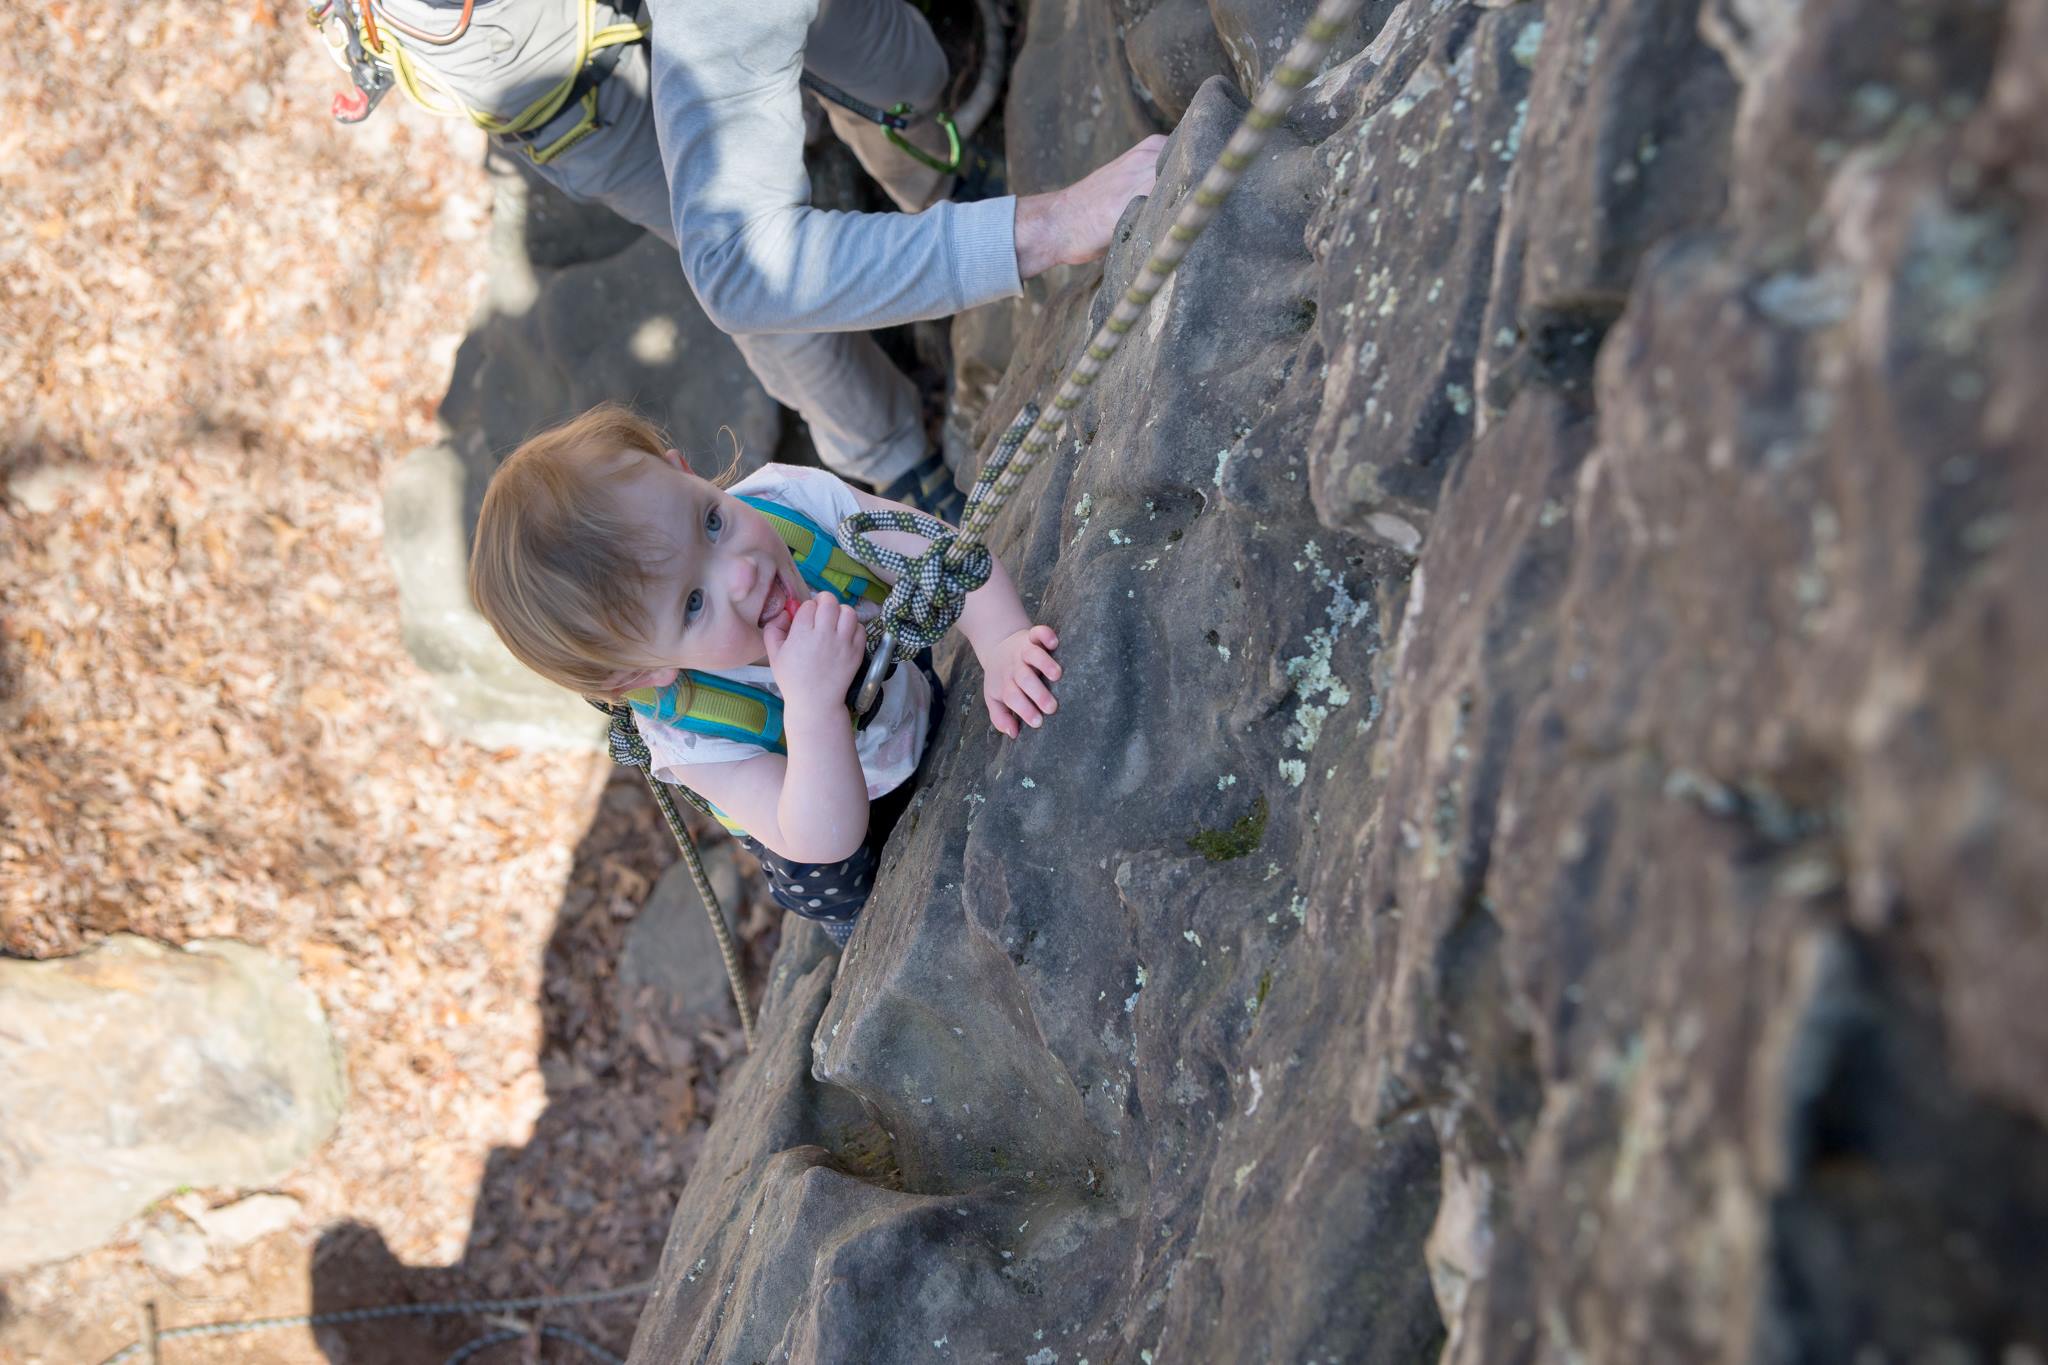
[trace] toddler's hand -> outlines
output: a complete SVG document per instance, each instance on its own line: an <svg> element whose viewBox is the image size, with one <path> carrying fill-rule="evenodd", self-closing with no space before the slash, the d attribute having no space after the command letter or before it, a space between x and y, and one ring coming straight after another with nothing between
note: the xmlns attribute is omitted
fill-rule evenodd
<svg viewBox="0 0 2048 1365"><path fill-rule="evenodd" d="M1014 739L1021 734L1020 721L1038 729L1044 717L1056 710L1056 702L1048 685L1062 677L1062 670L1050 651L1057 648L1058 638L1050 626L1034 625L1002 639L982 660L984 675L984 697L994 728Z"/></svg>
<svg viewBox="0 0 2048 1365"><path fill-rule="evenodd" d="M770 668L784 699L786 711L816 715L834 708L844 709L846 693L864 658L864 633L853 608L841 604L832 594L821 592L799 605L791 619L770 621L763 630Z"/></svg>

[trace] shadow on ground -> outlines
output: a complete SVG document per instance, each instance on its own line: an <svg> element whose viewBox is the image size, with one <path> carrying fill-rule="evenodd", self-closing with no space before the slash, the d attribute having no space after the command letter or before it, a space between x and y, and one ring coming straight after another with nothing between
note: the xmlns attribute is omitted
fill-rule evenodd
<svg viewBox="0 0 2048 1365"><path fill-rule="evenodd" d="M743 1037L732 1015L682 1034L624 1025L617 970L632 918L677 852L640 776L622 768L614 776L577 851L544 960L541 1062L549 1099L527 1143L493 1151L476 1201L467 1245L461 1259L447 1267L409 1267L391 1253L380 1230L355 1222L324 1233L313 1253L314 1313L385 1304L573 1294L631 1284L653 1274L677 1195L715 1108L722 1070L743 1055ZM334 1365L436 1365L507 1319L451 1317L399 1319L320 1329L318 1343ZM518 1317L518 1323L568 1328L623 1356L642 1304L635 1298ZM759 983L780 939L782 914L756 897L738 908L749 977ZM526 1360L567 1361L593 1357L551 1340ZM699 830L700 843L724 837ZM509 1343L501 1358L519 1359Z"/></svg>

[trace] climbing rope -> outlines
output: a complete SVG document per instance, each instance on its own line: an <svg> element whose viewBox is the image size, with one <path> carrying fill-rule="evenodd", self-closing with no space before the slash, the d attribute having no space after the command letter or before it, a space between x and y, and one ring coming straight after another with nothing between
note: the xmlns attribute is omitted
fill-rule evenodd
<svg viewBox="0 0 2048 1365"><path fill-rule="evenodd" d="M714 890L694 843L677 809L669 785L659 780L653 772L651 755L633 720L631 707L623 702L604 703L593 700L592 704L609 716L609 748L615 762L640 769L678 847L707 913L727 971L731 991L740 1016L747 1050L752 1051L755 1040L755 1017L746 996L737 950ZM685 797L704 809L685 787Z"/></svg>
<svg viewBox="0 0 2048 1365"><path fill-rule="evenodd" d="M651 1281L621 1287L556 1296L398 1304L170 1328L155 1333L155 1342L186 1338L216 1338L295 1327L310 1328L412 1317L485 1316L644 1297L654 1289ZM448 1357L444 1365L457 1365L490 1347L526 1337L527 1330L506 1328L473 1340ZM622 1359L598 1344L567 1329L541 1325L538 1334L576 1346L610 1365L623 1365ZM108 1358L103 1365L117 1365L140 1354L151 1343L135 1342Z"/></svg>
<svg viewBox="0 0 2048 1365"><path fill-rule="evenodd" d="M948 562L948 554L965 534L924 513L861 511L841 520L840 529L859 557L897 576L881 613L866 625L868 647L875 660L891 660L903 645L912 653L937 644L958 620L969 594L985 583L993 568L993 555L977 540L965 546ZM988 497L1019 449L1025 433L1040 411L1029 403L1000 440L977 479L968 501L970 518L977 501ZM925 551L913 557L889 550L868 539L867 533L878 529L921 534L929 543ZM855 710L864 711L874 700L865 688L855 701ZM877 691L888 669L871 667L868 675Z"/></svg>
<svg viewBox="0 0 2048 1365"><path fill-rule="evenodd" d="M980 586L973 569L987 554L983 540L1006 501L1027 478L1039 456L1050 450L1062 424L1219 210L1363 1L1323 0L1283 60L1260 89L1251 108L1193 194L1182 205L1167 233L1065 378L1046 411L1028 403L1002 437L971 491L960 530L932 535L924 526L905 524L899 514L860 513L841 522L842 530L868 554L878 549L859 535L867 529L914 530L932 542L916 557L893 556L904 568L878 622L870 624L869 643L878 649L893 641L935 641L957 622L969 584Z"/></svg>

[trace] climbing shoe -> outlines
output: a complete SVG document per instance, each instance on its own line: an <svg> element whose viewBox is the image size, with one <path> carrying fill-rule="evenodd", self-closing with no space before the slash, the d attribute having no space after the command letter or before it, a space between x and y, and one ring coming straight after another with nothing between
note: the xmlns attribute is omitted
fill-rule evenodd
<svg viewBox="0 0 2048 1365"><path fill-rule="evenodd" d="M906 504L954 526L958 525L965 511L965 496L958 488L940 453L935 449L928 452L924 460L884 487L875 490L879 496Z"/></svg>

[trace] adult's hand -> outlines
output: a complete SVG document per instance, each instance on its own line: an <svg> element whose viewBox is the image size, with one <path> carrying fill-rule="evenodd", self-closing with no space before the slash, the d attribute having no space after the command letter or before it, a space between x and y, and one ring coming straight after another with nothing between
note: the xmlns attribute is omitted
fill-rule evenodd
<svg viewBox="0 0 2048 1365"><path fill-rule="evenodd" d="M1156 133L1067 188L1017 199L1014 230L1020 278L1028 279L1058 265L1077 265L1093 261L1105 254L1119 216L1132 199L1150 193L1157 177L1156 162L1167 138Z"/></svg>

